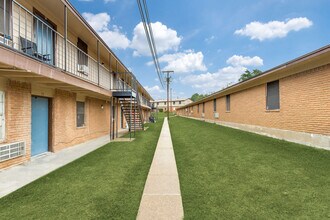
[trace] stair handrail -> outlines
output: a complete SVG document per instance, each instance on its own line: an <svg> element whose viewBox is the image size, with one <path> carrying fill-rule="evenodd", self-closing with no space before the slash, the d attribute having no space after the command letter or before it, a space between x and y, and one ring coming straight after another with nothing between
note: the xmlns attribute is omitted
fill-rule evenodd
<svg viewBox="0 0 330 220"><path fill-rule="evenodd" d="M137 101L138 112L140 116L142 127L143 131L144 129L144 120L142 112L142 108L139 96L139 94L137 86L137 78L136 80L135 76L133 76L133 88L135 89L136 93L136 103Z"/></svg>

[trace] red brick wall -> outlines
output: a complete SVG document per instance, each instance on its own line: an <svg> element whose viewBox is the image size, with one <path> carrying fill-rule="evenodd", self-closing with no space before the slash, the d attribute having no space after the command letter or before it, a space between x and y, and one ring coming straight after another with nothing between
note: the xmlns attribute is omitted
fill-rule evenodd
<svg viewBox="0 0 330 220"><path fill-rule="evenodd" d="M53 120L52 135L53 139L52 150L55 152L67 147L95 138L108 134L110 130L109 128L110 124L109 119L110 112L109 105L106 101L101 100L92 98L86 98L85 103L85 126L81 127L76 127L76 95L77 94L61 90L56 90L53 100L53 112L52 116ZM102 110L101 106L102 104L104 108Z"/></svg>
<svg viewBox="0 0 330 220"><path fill-rule="evenodd" d="M0 162L0 169L18 164L29 160L31 152L31 85L27 83L23 83L15 81L8 81L5 92L5 115L6 129L5 140L1 144L7 143L11 143L21 141L25 141L26 147L26 155L13 159L2 162Z"/></svg>
<svg viewBox="0 0 330 220"><path fill-rule="evenodd" d="M215 119L213 113L213 100L209 101L205 103L205 119L215 120L268 127L317 134L330 135L330 65L326 65L321 67L296 74L279 80L280 86L280 111L266 111L266 84L261 85L232 94L231 95L231 101L230 112L226 112L226 96L217 98L217 111L219 114L219 119ZM202 107L200 103L200 114L197 114L197 104L194 111L193 117L201 117ZM181 109L179 114L185 115L185 109Z"/></svg>

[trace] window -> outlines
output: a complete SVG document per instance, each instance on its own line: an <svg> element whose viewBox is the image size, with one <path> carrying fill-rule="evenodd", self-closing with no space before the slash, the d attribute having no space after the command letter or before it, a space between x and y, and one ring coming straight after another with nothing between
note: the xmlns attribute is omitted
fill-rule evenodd
<svg viewBox="0 0 330 220"><path fill-rule="evenodd" d="M5 36L10 36L11 30L10 31L11 11L11 0L0 0L0 35Z"/></svg>
<svg viewBox="0 0 330 220"><path fill-rule="evenodd" d="M216 98L215 100L214 98L213 103L214 112L216 112L217 109L216 104Z"/></svg>
<svg viewBox="0 0 330 220"><path fill-rule="evenodd" d="M275 110L280 109L279 91L279 82L278 80L276 81L272 81L274 82L267 83L267 88L266 105L266 109L269 110Z"/></svg>
<svg viewBox="0 0 330 220"><path fill-rule="evenodd" d="M0 91L0 140L4 140L5 136L5 110L4 112L5 108L4 109L5 101L5 97L4 92Z"/></svg>
<svg viewBox="0 0 330 220"><path fill-rule="evenodd" d="M179 101L179 104L181 104L181 101Z"/></svg>
<svg viewBox="0 0 330 220"><path fill-rule="evenodd" d="M78 71L85 74L88 74L88 55L87 57L88 51L88 47L86 43L79 38L78 39L77 45L78 49L77 51L78 65Z"/></svg>
<svg viewBox="0 0 330 220"><path fill-rule="evenodd" d="M77 127L83 127L85 124L85 103L83 102L78 102L76 103L77 105L76 104L77 112Z"/></svg>
<svg viewBox="0 0 330 220"><path fill-rule="evenodd" d="M177 102L173 101L173 105L175 105L175 103Z"/></svg>
<svg viewBox="0 0 330 220"><path fill-rule="evenodd" d="M226 111L229 112L230 110L230 95L226 95Z"/></svg>
<svg viewBox="0 0 330 220"><path fill-rule="evenodd" d="M197 106L197 113L199 113L199 103Z"/></svg>
<svg viewBox="0 0 330 220"><path fill-rule="evenodd" d="M28 39L22 39L23 50L27 53L38 58L39 59L45 62L50 64L54 64L54 38L55 38L54 34L53 29L56 29L54 24L48 19L38 11L34 9L35 18L34 19L34 26L35 42L31 42L32 46L32 51L29 51L29 42L25 41Z"/></svg>
<svg viewBox="0 0 330 220"><path fill-rule="evenodd" d="M205 103L203 103L202 106L202 113L205 113Z"/></svg>
<svg viewBox="0 0 330 220"><path fill-rule="evenodd" d="M166 105L166 102L164 102L164 105Z"/></svg>

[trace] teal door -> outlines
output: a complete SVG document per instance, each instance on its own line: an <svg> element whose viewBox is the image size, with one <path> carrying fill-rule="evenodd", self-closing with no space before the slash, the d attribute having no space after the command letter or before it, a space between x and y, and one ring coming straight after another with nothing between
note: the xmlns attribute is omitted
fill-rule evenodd
<svg viewBox="0 0 330 220"><path fill-rule="evenodd" d="M48 151L48 100L47 98L32 96L32 126L31 130L32 132L31 155L34 156Z"/></svg>

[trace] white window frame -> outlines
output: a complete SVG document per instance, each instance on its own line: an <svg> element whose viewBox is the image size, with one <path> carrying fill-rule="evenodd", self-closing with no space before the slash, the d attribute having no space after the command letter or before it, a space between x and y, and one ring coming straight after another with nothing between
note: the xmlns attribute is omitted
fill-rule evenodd
<svg viewBox="0 0 330 220"><path fill-rule="evenodd" d="M1 129L2 129L2 135L3 133L2 138L0 135L0 141L4 141L5 139L5 137L6 133L5 135L6 128L5 130L6 125L5 114L5 92L1 91L0 92L0 96L4 97L3 98L3 103L2 108L1 110L0 108L0 113L2 110L3 114L2 123L3 125ZM0 107L1 108L1 105Z"/></svg>

